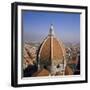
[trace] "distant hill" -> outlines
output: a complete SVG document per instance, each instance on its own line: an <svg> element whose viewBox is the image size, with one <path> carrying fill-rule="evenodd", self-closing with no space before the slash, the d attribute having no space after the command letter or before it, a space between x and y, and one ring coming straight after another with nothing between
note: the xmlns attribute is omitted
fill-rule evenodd
<svg viewBox="0 0 90 90"><path fill-rule="evenodd" d="M64 41L64 46L67 47L80 47L80 43L79 42L77 43L65 42Z"/></svg>

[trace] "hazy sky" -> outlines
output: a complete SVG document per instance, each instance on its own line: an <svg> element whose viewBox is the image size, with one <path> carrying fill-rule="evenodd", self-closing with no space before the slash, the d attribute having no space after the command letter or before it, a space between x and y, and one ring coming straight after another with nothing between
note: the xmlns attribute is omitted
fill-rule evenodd
<svg viewBox="0 0 90 90"><path fill-rule="evenodd" d="M72 13L56 12L48 12L32 11L22 11L23 27L23 40L28 42L33 41L41 42L48 34L49 33L50 25L53 24L54 28L55 35L61 40L64 42L79 42L80 40L80 14Z"/></svg>

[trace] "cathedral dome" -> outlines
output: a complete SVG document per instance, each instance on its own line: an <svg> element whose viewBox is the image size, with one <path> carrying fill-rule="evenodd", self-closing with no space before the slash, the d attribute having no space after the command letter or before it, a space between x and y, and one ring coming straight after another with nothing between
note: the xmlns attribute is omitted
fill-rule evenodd
<svg viewBox="0 0 90 90"><path fill-rule="evenodd" d="M60 73L64 74L64 70L66 65L65 54L65 50L63 45L61 41L56 38L54 31L53 25L51 25L49 33L47 37L45 38L40 46L38 54L38 68L39 70L42 69L40 70L44 69L48 70L50 73L50 75L56 75L57 72Z"/></svg>
<svg viewBox="0 0 90 90"><path fill-rule="evenodd" d="M61 41L57 39L54 33L53 27L51 24L49 35L45 38L40 47L39 54L39 59L42 60L62 60L65 55L65 50L63 45Z"/></svg>

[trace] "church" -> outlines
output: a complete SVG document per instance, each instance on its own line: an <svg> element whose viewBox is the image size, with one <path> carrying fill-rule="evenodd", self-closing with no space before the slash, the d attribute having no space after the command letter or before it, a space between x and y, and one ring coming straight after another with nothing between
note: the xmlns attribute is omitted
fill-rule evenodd
<svg viewBox="0 0 90 90"><path fill-rule="evenodd" d="M65 50L65 49L63 44L61 40L60 42L59 38L58 40L54 32L54 28L52 24L51 25L49 31L49 33L45 39L44 39L39 48L37 58L38 56L38 62L37 60L38 67L38 71L40 71L44 73L46 72L48 76L49 75L53 76L56 75L65 75L65 70L66 64L65 53L66 55Z"/></svg>

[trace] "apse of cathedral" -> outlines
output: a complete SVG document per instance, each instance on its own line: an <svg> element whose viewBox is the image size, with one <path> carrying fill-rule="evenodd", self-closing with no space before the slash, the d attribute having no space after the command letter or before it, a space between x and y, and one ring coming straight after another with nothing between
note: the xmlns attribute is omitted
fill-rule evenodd
<svg viewBox="0 0 90 90"><path fill-rule="evenodd" d="M66 61L65 56L66 54L64 46L62 42L62 41L59 40L56 36L54 32L54 28L52 24L51 25L49 31L49 33L45 39L44 39L39 48L37 56L38 60L37 61L38 67L38 71L41 70L46 70L49 74L49 75L53 76L54 75L65 75Z"/></svg>

